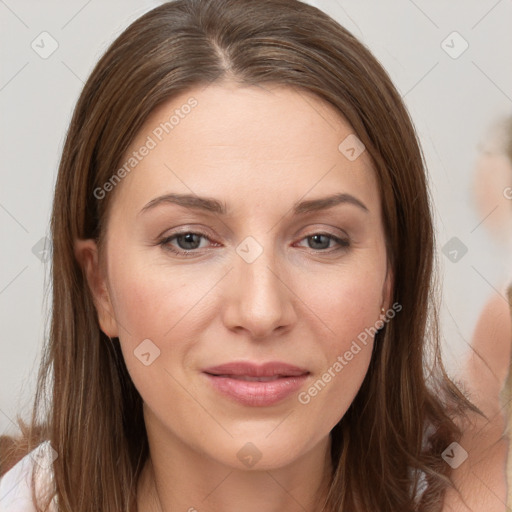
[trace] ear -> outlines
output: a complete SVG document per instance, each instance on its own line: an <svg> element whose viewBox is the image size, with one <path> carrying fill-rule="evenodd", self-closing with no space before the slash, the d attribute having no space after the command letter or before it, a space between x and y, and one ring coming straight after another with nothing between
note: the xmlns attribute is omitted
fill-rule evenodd
<svg viewBox="0 0 512 512"><path fill-rule="evenodd" d="M99 261L97 243L92 239L76 239L74 245L75 256L86 277L93 299L94 304L97 311L99 324L102 331L109 337L118 337L118 329L105 277Z"/></svg>

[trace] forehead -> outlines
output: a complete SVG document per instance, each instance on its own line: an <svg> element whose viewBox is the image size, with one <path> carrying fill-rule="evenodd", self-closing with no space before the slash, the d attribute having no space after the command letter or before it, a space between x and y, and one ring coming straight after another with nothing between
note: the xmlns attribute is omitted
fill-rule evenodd
<svg viewBox="0 0 512 512"><path fill-rule="evenodd" d="M347 141L357 140L351 126L335 107L306 91L281 85L247 86L227 82L197 87L180 94L158 106L147 119L123 157L124 164L145 146L151 147L127 175L122 184L124 196L135 193L142 199L149 200L157 193L175 191L224 197L260 197L270 201L271 195L284 200L284 195L289 194L294 200L306 194L332 192L334 187L348 193L357 191L370 201L378 200L375 179L370 157L364 150L357 159L349 159L344 151Z"/></svg>

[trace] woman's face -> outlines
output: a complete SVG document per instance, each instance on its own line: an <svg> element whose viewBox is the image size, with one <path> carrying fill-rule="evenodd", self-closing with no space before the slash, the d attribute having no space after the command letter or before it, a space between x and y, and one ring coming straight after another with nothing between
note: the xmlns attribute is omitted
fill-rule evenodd
<svg viewBox="0 0 512 512"><path fill-rule="evenodd" d="M150 116L121 162L127 165L116 188L107 228L106 244L97 267L93 257L89 275L102 329L112 337L119 337L127 368L145 403L147 429L232 467L270 468L284 466L327 439L330 431L346 412L367 373L373 343L372 330L381 317L381 307L388 308L392 277L388 274L379 192L368 153L358 145L350 125L329 105L310 94L282 86L244 87L228 82L193 89L161 105ZM267 366L266 380L253 381L259 370L242 366L212 370L216 366L242 361L256 366L281 361L300 370ZM81 249L94 255L95 245L87 240ZM100 197L112 192L108 185L95 192ZM339 195L340 200L323 204L321 200Z"/></svg>

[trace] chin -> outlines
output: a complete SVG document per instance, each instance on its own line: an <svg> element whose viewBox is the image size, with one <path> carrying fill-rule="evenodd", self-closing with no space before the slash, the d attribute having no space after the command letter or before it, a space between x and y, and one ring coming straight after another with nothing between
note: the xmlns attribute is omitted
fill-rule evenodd
<svg viewBox="0 0 512 512"><path fill-rule="evenodd" d="M284 430L278 434L277 432L271 433L276 427L275 423L271 429L266 429L257 435L238 435L226 442L217 444L222 451L211 455L221 463L239 470L261 471L266 470L276 470L292 464L311 449L316 444L309 440L304 438L304 432L299 439Z"/></svg>

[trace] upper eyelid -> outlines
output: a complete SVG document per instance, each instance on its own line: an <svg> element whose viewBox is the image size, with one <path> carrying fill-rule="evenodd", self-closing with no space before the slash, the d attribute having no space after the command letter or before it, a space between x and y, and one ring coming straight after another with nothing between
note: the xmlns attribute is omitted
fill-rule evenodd
<svg viewBox="0 0 512 512"><path fill-rule="evenodd" d="M175 237L180 235L191 234L196 234L207 238L211 241L213 241L213 237L206 232L196 228L197 229L185 229L172 233L168 235L164 235L165 232L158 236L158 238L166 239ZM307 234L303 235L301 239L318 234L340 238L345 236L346 238L350 238L347 232L340 228L335 228L342 232L342 234L338 234L330 233L328 229L317 228L317 230L313 229L309 235Z"/></svg>
<svg viewBox="0 0 512 512"><path fill-rule="evenodd" d="M350 237L347 230L337 226L323 227L314 227L318 223L312 223L304 228L302 228L296 231L297 233L303 229L310 230L314 234L322 233L340 237L343 236ZM189 226L185 225L175 228L179 230L173 233L168 236L173 236L190 233L196 234L200 234L211 239L215 236L209 234L209 228L195 227L193 223ZM157 238L168 238L165 234L166 232L170 231L169 228L160 233ZM338 231L341 234L329 233L330 230ZM233 233L231 229L229 229L229 234ZM307 237L311 235L303 235Z"/></svg>

